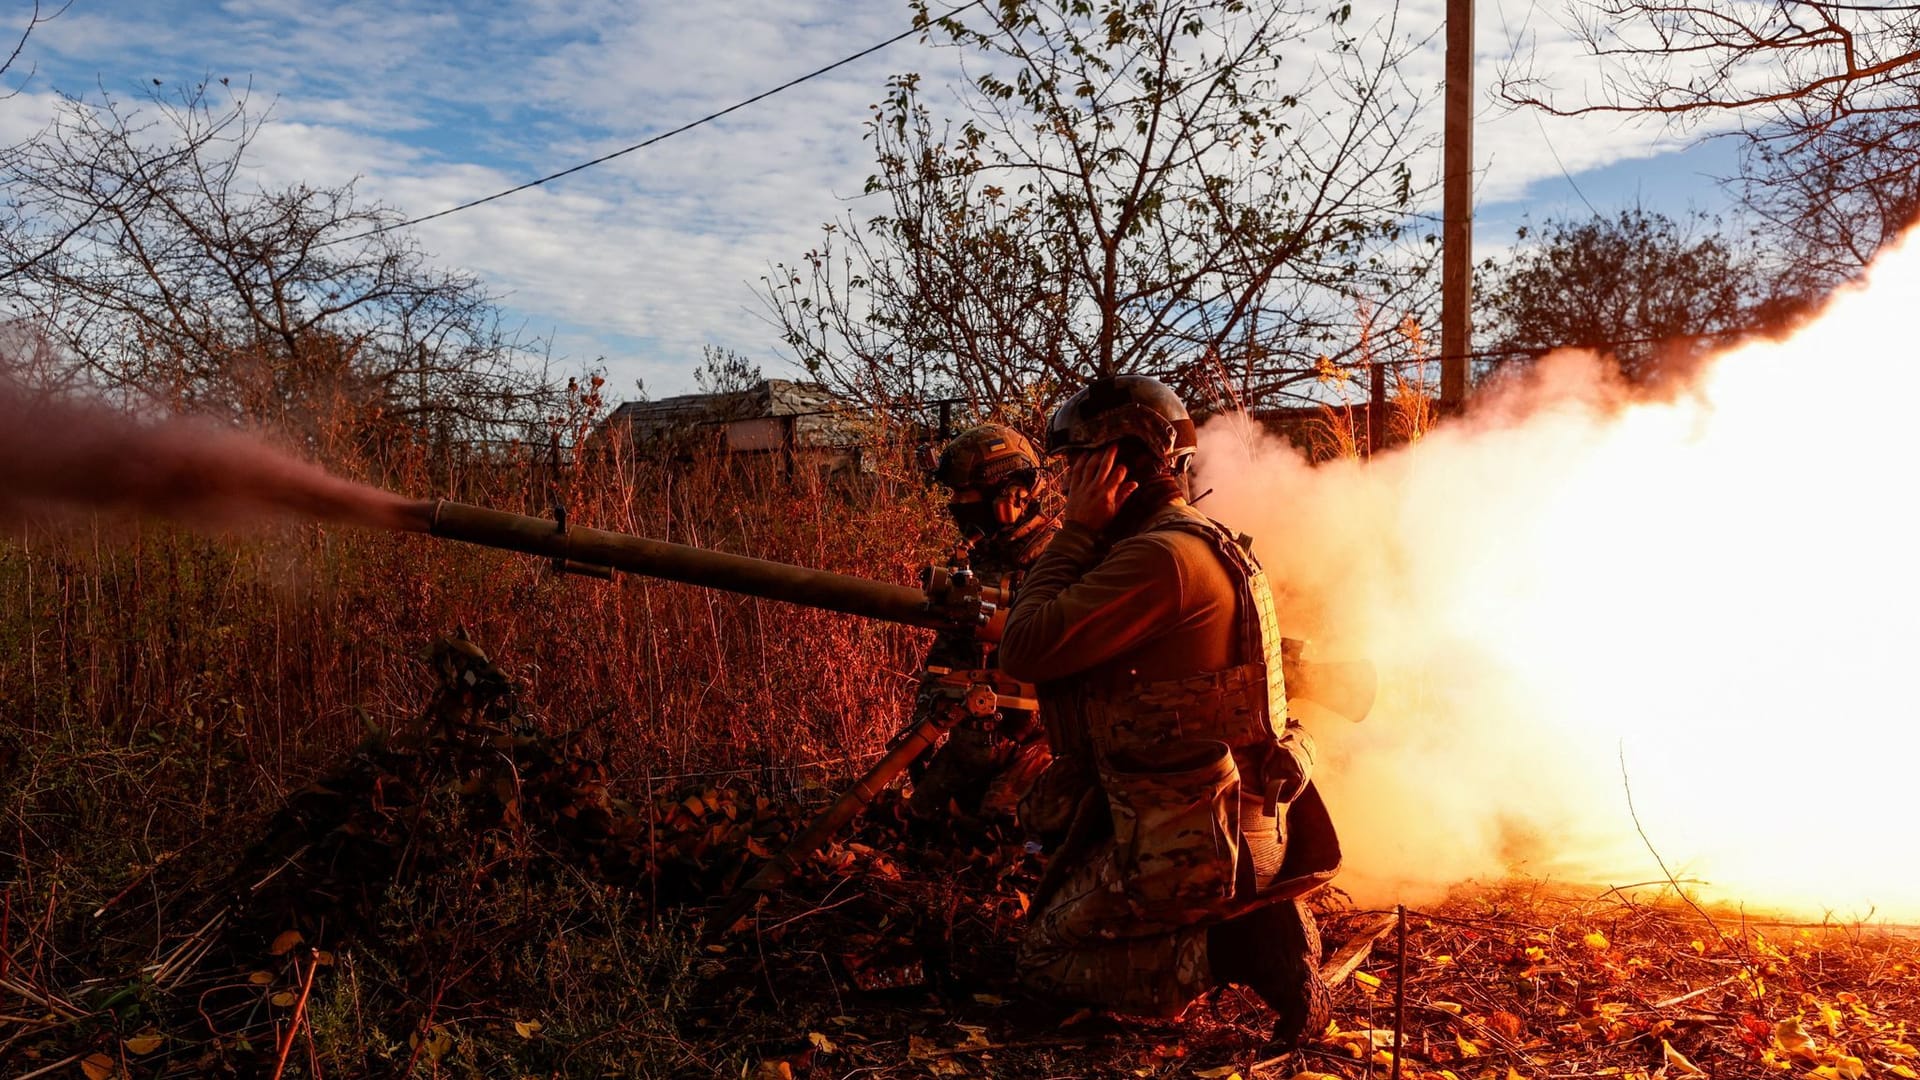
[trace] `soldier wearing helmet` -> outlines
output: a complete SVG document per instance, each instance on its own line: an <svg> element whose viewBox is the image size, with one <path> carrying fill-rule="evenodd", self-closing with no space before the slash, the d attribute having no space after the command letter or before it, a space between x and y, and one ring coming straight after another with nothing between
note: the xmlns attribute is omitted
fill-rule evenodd
<svg viewBox="0 0 1920 1080"><path fill-rule="evenodd" d="M1318 978L1319 938L1303 895L1330 878L1340 862L1337 839L1311 779L1312 744L1287 714L1272 596L1248 542L1190 507L1185 488L1196 445L1194 423L1177 397L1154 378L1126 375L1096 381L1068 399L1051 417L1047 450L1067 458L1065 522L1016 594L998 657L1007 675L1039 684L1042 720L1055 759L1021 807L1024 821L1051 841L1053 856L1018 956L1022 979L1032 990L1125 1012L1174 1016L1209 988L1234 982L1254 989L1279 1015L1275 1038L1291 1045L1327 1023L1326 989Z"/></svg>
<svg viewBox="0 0 1920 1080"><path fill-rule="evenodd" d="M932 471L933 478L949 490L949 510L966 546L971 569L988 584L1012 588L1046 546L1058 524L1045 470L1031 442L1017 430L1000 424L985 424L963 431L946 445ZM1002 708L993 720L958 726L915 776L909 807L921 817L932 818L957 809L963 815L988 818L1011 817L1022 796L1048 761L1045 739L1032 711ZM995 657L970 638L941 635L929 652L927 668L967 669L992 665Z"/></svg>

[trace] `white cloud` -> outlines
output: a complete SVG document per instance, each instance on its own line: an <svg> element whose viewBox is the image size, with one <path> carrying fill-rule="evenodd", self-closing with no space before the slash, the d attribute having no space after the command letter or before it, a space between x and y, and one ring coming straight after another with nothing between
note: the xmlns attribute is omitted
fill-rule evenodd
<svg viewBox="0 0 1920 1080"><path fill-rule="evenodd" d="M358 178L360 192L414 216L438 211L658 134L891 36L908 26L909 12L900 0L718 0L709 4L635 5L614 0L537 0L483 11L415 0L317 5L301 0L226 0L221 5L147 5L125 0L69 12L36 32L31 48L60 88L85 93L96 78L119 94L149 78L252 80L256 106L272 101L274 117L254 147L262 180L334 185ZM772 365L776 336L760 317L755 283L771 262L791 259L815 243L821 222L839 217L871 168L861 128L889 73L923 71L929 101L940 103L959 57L910 40L661 144L532 190L420 226L421 241L446 264L474 271L539 335L549 333L579 359L606 352L616 386L640 376L660 392L684 388L703 343L731 346ZM1523 196L1534 182L1561 173L1539 132L1543 123L1568 171L1664 151L1675 144L1608 121L1571 121L1485 110L1475 147L1482 204ZM1419 0L1400 9L1401 31L1435 35L1404 69L1412 86L1431 91L1442 77L1441 3ZM1480 4L1479 96L1483 102L1508 51L1496 0ZM1546 19L1532 18L1542 62L1572 72L1578 51ZM27 130L42 101L29 95L0 110L0 131ZM647 356L621 355L637 341Z"/></svg>

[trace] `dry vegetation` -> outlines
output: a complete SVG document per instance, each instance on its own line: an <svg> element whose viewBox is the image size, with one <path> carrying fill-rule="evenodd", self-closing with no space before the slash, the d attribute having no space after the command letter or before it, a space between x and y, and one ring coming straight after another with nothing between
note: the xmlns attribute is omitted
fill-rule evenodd
<svg viewBox="0 0 1920 1080"><path fill-rule="evenodd" d="M16 524L0 553L0 826L7 856L0 937L0 1056L8 1076L895 1076L1388 1076L1395 1035L1396 942L1386 935L1339 993L1335 1026L1299 1057L1267 1059L1264 1009L1234 990L1197 1005L1181 1025L1123 1022L1020 999L1009 984L1010 953L1038 862L1004 826L909 824L891 796L719 944L695 940L711 902L790 835L903 722L919 633L639 579L610 584L550 576L535 560L415 538L285 525L266 535L214 537L114 520ZM1408 919L1402 1074L1463 1080L1589 1076L1913 1076L1920 1011L1920 951L1912 940L1862 930L1761 927L1676 906L1507 886L1472 889ZM537 511L559 490L576 520L898 581L938 545L935 508L904 467L832 483L773 463L705 456L662 464L594 455L555 471L544 453L506 446L489 455L408 459L397 486ZM1330 948L1379 919L1323 896Z"/></svg>

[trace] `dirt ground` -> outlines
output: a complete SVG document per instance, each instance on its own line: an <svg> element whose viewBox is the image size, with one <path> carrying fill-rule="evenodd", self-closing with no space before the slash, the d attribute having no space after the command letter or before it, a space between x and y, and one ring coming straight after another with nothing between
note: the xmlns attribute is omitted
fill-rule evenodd
<svg viewBox="0 0 1920 1080"><path fill-rule="evenodd" d="M373 738L263 822L222 830L166 859L79 879L44 861L16 866L0 949L0 1058L7 1076L835 1077L1390 1077L1497 1080L1585 1077L1802 1076L1830 1080L1920 1076L1920 939L1892 928L1763 924L1663 897L1517 881L1470 885L1404 914L1357 909L1335 888L1316 898L1336 993L1334 1022L1298 1054L1276 1055L1264 1038L1273 1017L1246 992L1224 989L1169 1023L1111 1017L1021 996L1011 977L1013 950L1041 862L1009 827L957 820L930 826L910 820L893 792L727 933L700 940L719 900L788 840L832 793L828 785L778 785L756 776L691 778L638 791L611 781L564 736L535 732L515 713L506 681L484 660L449 652L435 658L445 682L419 730Z"/></svg>

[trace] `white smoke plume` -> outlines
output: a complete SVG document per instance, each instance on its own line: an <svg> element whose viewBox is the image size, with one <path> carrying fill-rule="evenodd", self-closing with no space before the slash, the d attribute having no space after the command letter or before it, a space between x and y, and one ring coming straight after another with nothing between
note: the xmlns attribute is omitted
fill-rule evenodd
<svg viewBox="0 0 1920 1080"><path fill-rule="evenodd" d="M1310 725L1322 749L1321 778L1347 847L1343 885L1365 902L1418 901L1464 879L1523 874L1603 887L1679 878L1706 898L1805 916L1920 921L1920 687L1920 560L1913 552L1920 369L1913 319L1920 293L1920 242L1907 242L1788 340L1747 344L1720 356L1675 400L1633 400L1584 355L1551 356L1529 380L1415 443L1372 460L1309 466L1289 447L1228 416L1203 429L1196 490L1215 489L1201 509L1254 536L1290 634L1314 639L1320 657L1368 656L1380 667L1381 700L1361 725L1321 718Z"/></svg>

